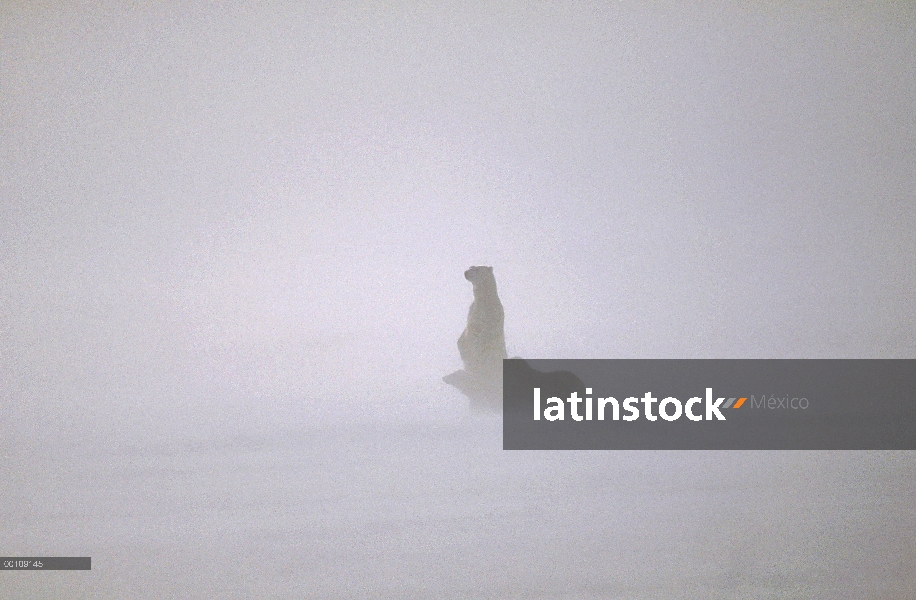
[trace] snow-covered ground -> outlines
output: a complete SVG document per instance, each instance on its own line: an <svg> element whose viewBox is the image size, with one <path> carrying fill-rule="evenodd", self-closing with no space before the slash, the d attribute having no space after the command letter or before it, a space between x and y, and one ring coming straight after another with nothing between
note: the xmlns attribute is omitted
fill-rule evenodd
<svg viewBox="0 0 916 600"><path fill-rule="evenodd" d="M0 463L0 547L6 556L92 556L92 571L3 572L0 587L4 598L698 598L910 599L916 597L916 453L872 452L510 452L501 450L501 421L495 417L468 417L414 422L294 428L136 443L117 441L61 445L53 448L10 447Z"/></svg>

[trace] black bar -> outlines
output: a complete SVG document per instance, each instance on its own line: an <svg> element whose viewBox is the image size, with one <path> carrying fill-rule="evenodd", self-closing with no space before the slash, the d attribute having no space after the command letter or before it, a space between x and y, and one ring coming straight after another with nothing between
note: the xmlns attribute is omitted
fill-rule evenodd
<svg viewBox="0 0 916 600"><path fill-rule="evenodd" d="M91 570L91 557L0 557L0 567L4 570Z"/></svg>
<svg viewBox="0 0 916 600"><path fill-rule="evenodd" d="M916 450L916 359L887 359L645 360L511 360L503 361L503 449L514 450ZM614 406L619 405L619 415L613 414Z"/></svg>

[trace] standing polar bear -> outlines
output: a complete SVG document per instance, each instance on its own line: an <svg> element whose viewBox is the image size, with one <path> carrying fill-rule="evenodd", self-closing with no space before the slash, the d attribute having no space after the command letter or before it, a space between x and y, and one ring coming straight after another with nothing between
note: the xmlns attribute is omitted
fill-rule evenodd
<svg viewBox="0 0 916 600"><path fill-rule="evenodd" d="M474 300L470 308L466 327L458 341L458 347L465 368L442 378L444 382L455 387L470 399L471 408L488 411L499 412L503 409L503 361L507 356L504 334L504 311L498 296L492 267L475 266L465 272L465 278L473 284ZM547 396L565 397L575 390L585 398L585 386L575 374L568 371L541 372L533 368L525 361L516 357L517 364L510 368L511 377L507 384L509 396L527 395L534 388L541 388Z"/></svg>
<svg viewBox="0 0 916 600"><path fill-rule="evenodd" d="M501 399L502 375L502 362L507 356L504 333L504 311L498 296L492 266L473 266L464 273L466 279L472 283L474 298L469 310L467 325L457 343L465 369L451 374L442 379L447 383L454 386L471 399L472 406L492 408L494 403Z"/></svg>
<svg viewBox="0 0 916 600"><path fill-rule="evenodd" d="M457 342L460 354L466 370L470 373L488 379L495 377L502 372L502 361L507 355L504 333L504 310L498 296L492 267L480 266L473 266L464 273L466 279L473 284L474 299L469 310L467 326Z"/></svg>

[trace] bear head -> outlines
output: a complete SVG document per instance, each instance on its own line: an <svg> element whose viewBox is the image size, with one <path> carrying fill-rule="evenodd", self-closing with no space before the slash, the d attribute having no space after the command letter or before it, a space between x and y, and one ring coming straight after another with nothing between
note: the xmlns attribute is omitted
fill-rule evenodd
<svg viewBox="0 0 916 600"><path fill-rule="evenodd" d="M493 268L489 266L471 266L464 274L465 278L472 283L481 283L487 281L494 280L493 272Z"/></svg>

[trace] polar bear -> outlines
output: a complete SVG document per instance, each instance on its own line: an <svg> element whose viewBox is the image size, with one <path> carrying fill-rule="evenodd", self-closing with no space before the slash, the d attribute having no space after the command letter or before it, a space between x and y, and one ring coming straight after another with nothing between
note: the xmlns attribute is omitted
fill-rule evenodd
<svg viewBox="0 0 916 600"><path fill-rule="evenodd" d="M473 284L474 299L469 310L467 325L457 344L465 368L442 378L445 382L457 388L468 397L475 408L495 408L501 399L502 379L502 362L507 356L504 334L504 311L498 296L492 266L473 266L464 273L465 278Z"/></svg>
<svg viewBox="0 0 916 600"><path fill-rule="evenodd" d="M474 298L469 310L467 325L457 343L459 351L466 370L471 374L486 379L496 378L502 371L502 361L507 355L504 333L504 310L497 293L496 283L492 267L482 266L473 266L464 273L465 278L472 283Z"/></svg>
<svg viewBox="0 0 916 600"><path fill-rule="evenodd" d="M577 392L580 398L584 398L588 395L584 384L578 376L569 371L555 371L543 372L535 369L529 365L527 361L518 358L514 358L507 364L505 384L506 411L516 410L526 415L530 415L533 388L539 388L541 398L545 400L552 397L557 397L564 399L570 396L572 392Z"/></svg>

